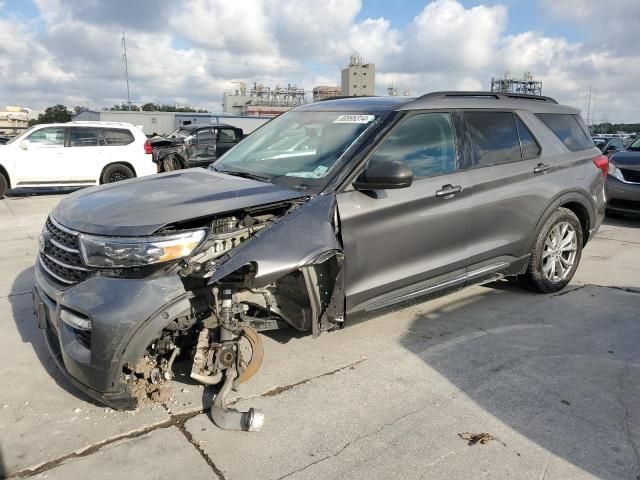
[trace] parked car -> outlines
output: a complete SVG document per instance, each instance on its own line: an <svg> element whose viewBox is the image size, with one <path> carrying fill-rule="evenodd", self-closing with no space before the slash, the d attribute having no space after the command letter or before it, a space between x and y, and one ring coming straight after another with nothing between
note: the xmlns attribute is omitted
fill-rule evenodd
<svg viewBox="0 0 640 480"><path fill-rule="evenodd" d="M254 375L263 360L259 332L287 327L314 335L340 328L361 312L378 313L393 306L504 277L515 277L535 292L558 292L568 284L578 267L583 247L599 228L605 212L604 184L609 162L594 145L577 110L545 97L476 92L439 92L412 99L397 97L348 98L303 105L279 116L245 139L209 168L173 172L72 193L53 209L42 232L33 292L37 320L59 367L80 390L114 408L132 408L138 399L160 398L178 355L190 362L192 378L206 385L222 385L212 408L213 421L224 429L258 429L262 417L258 411L239 412L225 407L225 394ZM306 136L314 154L282 156L279 146Z"/></svg>
<svg viewBox="0 0 640 480"><path fill-rule="evenodd" d="M636 214L640 213L640 138L637 139L624 150L616 153L610 159L609 168L606 186L606 194L608 202L607 207L607 213L612 214Z"/></svg>
<svg viewBox="0 0 640 480"><path fill-rule="evenodd" d="M215 124L206 126L182 126L166 137L157 137L151 140L153 151L153 161L157 164L158 172L169 171L209 165L244 138L242 129L225 124Z"/></svg>
<svg viewBox="0 0 640 480"><path fill-rule="evenodd" d="M115 122L73 122L67 123L38 125L13 138L5 145L0 145L0 198L8 188L57 187L99 185L152 174L156 172L156 168L151 159L151 147L142 131L131 124Z"/></svg>
<svg viewBox="0 0 640 480"><path fill-rule="evenodd" d="M2 135L0 135L0 145L4 145L5 144L10 140L11 140L11 137L6 136Z"/></svg>
<svg viewBox="0 0 640 480"><path fill-rule="evenodd" d="M603 137L594 137L594 142L597 147L603 152L603 154L609 157L615 153L624 149L624 139L620 137L607 138Z"/></svg>

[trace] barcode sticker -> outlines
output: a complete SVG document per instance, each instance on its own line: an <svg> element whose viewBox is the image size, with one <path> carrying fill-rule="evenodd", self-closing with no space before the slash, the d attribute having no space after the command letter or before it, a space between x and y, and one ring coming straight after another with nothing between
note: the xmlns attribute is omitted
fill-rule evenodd
<svg viewBox="0 0 640 480"><path fill-rule="evenodd" d="M358 124L366 124L371 122L375 119L374 115L350 114L346 114L344 115L340 115L337 119L332 122L335 124L339 123Z"/></svg>

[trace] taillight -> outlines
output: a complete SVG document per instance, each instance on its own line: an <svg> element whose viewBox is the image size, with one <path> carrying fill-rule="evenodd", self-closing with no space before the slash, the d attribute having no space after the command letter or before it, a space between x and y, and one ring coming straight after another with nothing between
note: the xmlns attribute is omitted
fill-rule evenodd
<svg viewBox="0 0 640 480"><path fill-rule="evenodd" d="M598 156L592 159L595 166L602 171L603 177L607 177L609 165L609 158L603 155Z"/></svg>
<svg viewBox="0 0 640 480"><path fill-rule="evenodd" d="M152 154L152 148L150 143L149 140L146 140L144 144L144 148L145 154Z"/></svg>

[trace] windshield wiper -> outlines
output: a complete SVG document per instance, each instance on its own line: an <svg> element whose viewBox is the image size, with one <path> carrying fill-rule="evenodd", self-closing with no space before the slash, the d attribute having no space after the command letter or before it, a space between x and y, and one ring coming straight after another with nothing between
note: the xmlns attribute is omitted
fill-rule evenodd
<svg viewBox="0 0 640 480"><path fill-rule="evenodd" d="M224 170L218 169L212 166L215 171L226 174L255 180L264 182L271 183L272 177L265 176L244 171Z"/></svg>

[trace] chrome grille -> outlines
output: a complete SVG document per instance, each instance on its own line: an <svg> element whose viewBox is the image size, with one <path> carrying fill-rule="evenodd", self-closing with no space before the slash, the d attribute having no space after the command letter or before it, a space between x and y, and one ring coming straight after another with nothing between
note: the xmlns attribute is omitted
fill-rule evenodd
<svg viewBox="0 0 640 480"><path fill-rule="evenodd" d="M59 224L50 217L46 221L39 259L40 266L47 274L56 281L64 285L72 285L81 281L91 274L91 271L83 266L79 249L78 233L71 230Z"/></svg>

